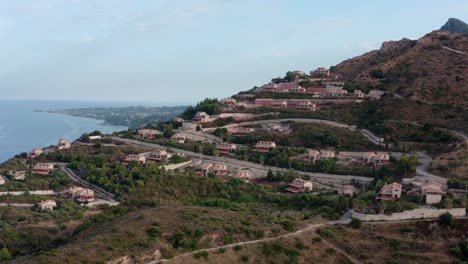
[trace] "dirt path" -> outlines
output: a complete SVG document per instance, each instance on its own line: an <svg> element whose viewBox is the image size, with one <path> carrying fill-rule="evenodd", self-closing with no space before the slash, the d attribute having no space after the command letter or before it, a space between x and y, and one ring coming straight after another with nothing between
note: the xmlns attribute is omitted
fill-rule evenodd
<svg viewBox="0 0 468 264"><path fill-rule="evenodd" d="M328 241L322 237L322 242L331 248L332 248L338 252L339 253L345 256L353 263L358 264L362 263L362 262L358 260L341 249L337 247L333 244Z"/></svg>

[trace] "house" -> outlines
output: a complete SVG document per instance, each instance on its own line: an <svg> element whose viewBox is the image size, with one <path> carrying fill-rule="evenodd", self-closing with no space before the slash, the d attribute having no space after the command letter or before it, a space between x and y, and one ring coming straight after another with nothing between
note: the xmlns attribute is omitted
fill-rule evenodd
<svg viewBox="0 0 468 264"><path fill-rule="evenodd" d="M58 206L54 200L48 200L50 199L43 201L37 204L39 209L43 211L46 210L54 210L52 209Z"/></svg>
<svg viewBox="0 0 468 264"><path fill-rule="evenodd" d="M213 170L212 170L215 175L219 176L223 176L228 174L228 169L227 165L223 164L220 164L218 163L213 166Z"/></svg>
<svg viewBox="0 0 468 264"><path fill-rule="evenodd" d="M243 169L239 169L235 177L245 181L245 182L249 182L252 179L253 175L252 171L249 169L245 169L245 168Z"/></svg>
<svg viewBox="0 0 468 264"><path fill-rule="evenodd" d="M62 139L59 139L57 147L59 150L66 149L70 148L71 146L71 142L69 140L65 138L60 138Z"/></svg>
<svg viewBox="0 0 468 264"><path fill-rule="evenodd" d="M243 109L247 108L247 103L243 102L237 102L235 108L238 109Z"/></svg>
<svg viewBox="0 0 468 264"><path fill-rule="evenodd" d="M346 195L353 196L354 193L358 193L357 192L356 188L352 185L343 185L339 188L338 193L341 194Z"/></svg>
<svg viewBox="0 0 468 264"><path fill-rule="evenodd" d="M5 182L5 178L1 175L0 176L0 185L4 185L6 181Z"/></svg>
<svg viewBox="0 0 468 264"><path fill-rule="evenodd" d="M209 122L210 120L210 119L209 115L205 112L197 112L195 116L192 120L192 121L196 123L200 123Z"/></svg>
<svg viewBox="0 0 468 264"><path fill-rule="evenodd" d="M143 138L146 139L152 139L156 138L156 136L161 134L161 132L157 130L153 129L149 129L143 128L145 129L138 129L137 133Z"/></svg>
<svg viewBox="0 0 468 264"><path fill-rule="evenodd" d="M304 192L308 191L312 191L313 187L313 183L310 181L305 180L300 178L295 178L292 183L290 183L288 188L286 190L287 192L294 193Z"/></svg>
<svg viewBox="0 0 468 264"><path fill-rule="evenodd" d="M148 160L158 161L164 161L170 158L171 158L172 155L165 150L155 150L149 153Z"/></svg>
<svg viewBox="0 0 468 264"><path fill-rule="evenodd" d="M265 152L263 153L269 152L270 149L276 147L276 143L274 142L263 141L258 141L254 147L254 151L261 152Z"/></svg>
<svg viewBox="0 0 468 264"><path fill-rule="evenodd" d="M370 100L380 100L382 96L383 96L385 92L383 91L376 90L373 90L369 91L369 92L367 96Z"/></svg>
<svg viewBox="0 0 468 264"><path fill-rule="evenodd" d="M72 199L78 202L82 203L89 202L93 202L94 200L94 191L90 189L81 187L78 187L74 186L76 187L71 187L64 191L62 194L63 197Z"/></svg>
<svg viewBox="0 0 468 264"><path fill-rule="evenodd" d="M320 160L320 152L316 150L308 150L307 152L299 156L299 159L305 161L314 163L318 160Z"/></svg>
<svg viewBox="0 0 468 264"><path fill-rule="evenodd" d="M262 106L274 108L285 109L292 109L302 111L314 111L316 110L316 106L313 102L312 100L306 99L261 99L257 98L254 102L255 107L262 107Z"/></svg>
<svg viewBox="0 0 468 264"><path fill-rule="evenodd" d="M424 184L419 188L421 189L421 193L425 198L426 204L436 204L441 202L443 193L441 186L441 185L434 182L430 183L426 183Z"/></svg>
<svg viewBox="0 0 468 264"><path fill-rule="evenodd" d="M25 180L26 176L26 171L19 171L15 170L11 170L7 173L11 176L14 177L15 180Z"/></svg>
<svg viewBox="0 0 468 264"><path fill-rule="evenodd" d="M218 150L221 155L227 155L232 152L235 152L237 148L235 144L224 142L216 145L217 150Z"/></svg>
<svg viewBox="0 0 468 264"><path fill-rule="evenodd" d="M390 184L385 183L378 195L376 199L377 200L394 201L400 199L402 190L402 185L398 183L394 182Z"/></svg>
<svg viewBox="0 0 468 264"><path fill-rule="evenodd" d="M196 173L201 176L206 176L211 173L213 172L213 168L214 166L213 164L208 162L204 162L200 161L195 164Z"/></svg>
<svg viewBox="0 0 468 264"><path fill-rule="evenodd" d="M232 98L224 98L226 99L222 99L221 102L222 105L227 108L232 108L236 107L237 103L236 99Z"/></svg>
<svg viewBox="0 0 468 264"><path fill-rule="evenodd" d="M38 156L43 153L43 150L40 148L34 148L31 152L30 150L28 157L30 158L34 158Z"/></svg>
<svg viewBox="0 0 468 264"><path fill-rule="evenodd" d="M326 77L330 75L330 70L324 67L320 67L310 72L310 76L313 77Z"/></svg>
<svg viewBox="0 0 468 264"><path fill-rule="evenodd" d="M296 78L303 76L304 76L305 72L304 74L304 71L298 70L294 71L293 72L292 70L291 75Z"/></svg>
<svg viewBox="0 0 468 264"><path fill-rule="evenodd" d="M97 140L102 138L102 136L100 135L93 135L91 136L90 134L89 139L90 140Z"/></svg>
<svg viewBox="0 0 468 264"><path fill-rule="evenodd" d="M254 128L240 127L233 127L228 129L230 133L236 136L241 136L246 135L255 131L255 129Z"/></svg>
<svg viewBox="0 0 468 264"><path fill-rule="evenodd" d="M380 166L388 164L390 161L390 157L388 153L382 152L364 152L362 158L363 162L366 164L373 164L377 166Z"/></svg>
<svg viewBox="0 0 468 264"><path fill-rule="evenodd" d="M54 168L54 164L52 163L36 163L38 164L34 165L32 172L33 173L41 175L46 175L50 173Z"/></svg>
<svg viewBox="0 0 468 264"><path fill-rule="evenodd" d="M126 166L132 161L136 161L140 164L145 164L146 160L146 158L144 154L129 154L124 160L122 164L125 166Z"/></svg>
<svg viewBox="0 0 468 264"><path fill-rule="evenodd" d="M334 151L322 150L320 152L320 159L333 159L335 157L335 153Z"/></svg>
<svg viewBox="0 0 468 264"><path fill-rule="evenodd" d="M187 137L183 134L181 133L177 133L175 134L170 138L174 141L182 144L185 142L186 138Z"/></svg>
<svg viewBox="0 0 468 264"><path fill-rule="evenodd" d="M364 93L360 90L354 90L353 92L353 96L359 98L364 98Z"/></svg>

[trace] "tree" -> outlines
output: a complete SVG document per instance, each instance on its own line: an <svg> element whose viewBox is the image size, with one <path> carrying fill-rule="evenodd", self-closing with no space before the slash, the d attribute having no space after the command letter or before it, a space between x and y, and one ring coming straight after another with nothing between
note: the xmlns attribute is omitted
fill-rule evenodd
<svg viewBox="0 0 468 264"><path fill-rule="evenodd" d="M323 159L322 161L321 159L318 165L321 171L327 173L331 171L334 167L335 165L335 161L333 160L327 159Z"/></svg>
<svg viewBox="0 0 468 264"><path fill-rule="evenodd" d="M403 155L400 159L400 160L398 164L399 168L409 172L414 172L419 164L419 159L417 158L418 157L413 155L411 156Z"/></svg>
<svg viewBox="0 0 468 264"><path fill-rule="evenodd" d="M350 227L354 229L360 229L362 226L362 222L361 220L356 218L352 218L351 222L349 224Z"/></svg>
<svg viewBox="0 0 468 264"><path fill-rule="evenodd" d="M165 138L169 138L172 137L173 133L174 135L173 128L172 124L169 124L166 128L163 134L163 135Z"/></svg>
<svg viewBox="0 0 468 264"><path fill-rule="evenodd" d="M202 130L201 126L199 125L196 126L196 131L199 132Z"/></svg>

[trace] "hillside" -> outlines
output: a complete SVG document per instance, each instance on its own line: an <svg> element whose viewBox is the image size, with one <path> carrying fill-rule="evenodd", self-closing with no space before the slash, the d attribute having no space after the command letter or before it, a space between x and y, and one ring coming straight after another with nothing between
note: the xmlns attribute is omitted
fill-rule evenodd
<svg viewBox="0 0 468 264"><path fill-rule="evenodd" d="M468 24L467 24L460 20L455 18L450 18L440 29L440 30L452 32L461 33L468 33Z"/></svg>
<svg viewBox="0 0 468 264"><path fill-rule="evenodd" d="M432 103L446 103L467 108L467 100L468 84L465 79L468 74L468 55L461 52L468 51L468 35L444 31L434 31L417 40L404 39L397 41L384 42L379 50L375 50L354 58L346 60L332 68L347 81L362 88L375 88L400 95L406 98Z"/></svg>

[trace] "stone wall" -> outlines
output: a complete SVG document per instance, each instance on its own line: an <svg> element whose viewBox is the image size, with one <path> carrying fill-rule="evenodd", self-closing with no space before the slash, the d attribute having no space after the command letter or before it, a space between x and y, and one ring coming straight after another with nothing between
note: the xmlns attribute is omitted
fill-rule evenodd
<svg viewBox="0 0 468 264"><path fill-rule="evenodd" d="M363 221L386 221L407 220L411 219L432 218L436 218L445 213L448 212L456 217L466 216L466 208L441 209L427 208L419 208L412 210L404 211L400 213L394 213L390 215L382 214L372 215L374 214L365 214L354 212L352 212L352 217L359 219Z"/></svg>

